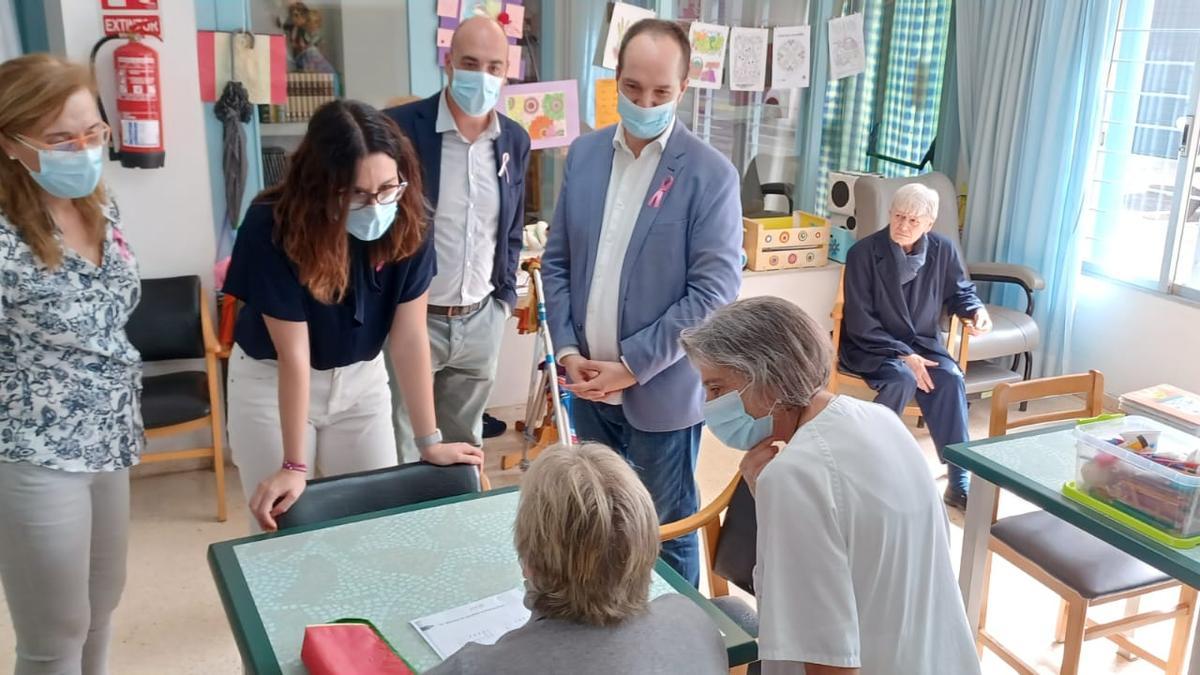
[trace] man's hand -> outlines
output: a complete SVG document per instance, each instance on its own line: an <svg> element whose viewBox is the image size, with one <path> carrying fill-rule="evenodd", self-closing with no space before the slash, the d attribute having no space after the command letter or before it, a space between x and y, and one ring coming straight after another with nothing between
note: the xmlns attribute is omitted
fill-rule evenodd
<svg viewBox="0 0 1200 675"><path fill-rule="evenodd" d="M969 333L973 336L983 335L991 331L993 326L992 321L989 314L985 308L981 307L976 312L971 323L969 324L968 329Z"/></svg>
<svg viewBox="0 0 1200 675"><path fill-rule="evenodd" d="M567 372L569 383L578 385L589 381L597 376L599 372L588 359L579 354L573 354L563 357L561 362Z"/></svg>
<svg viewBox="0 0 1200 675"><path fill-rule="evenodd" d="M766 466L778 453L780 449L776 446L777 440L770 438L746 452L739 465L739 471L747 484L752 495L756 493L756 485L758 477Z"/></svg>
<svg viewBox="0 0 1200 675"><path fill-rule="evenodd" d="M938 362L927 359L915 353L900 358L913 372L916 378L918 389L925 393L929 393L933 391L934 387L931 377L927 369L930 366L937 366Z"/></svg>
<svg viewBox="0 0 1200 675"><path fill-rule="evenodd" d="M628 388L636 383L636 378L622 362L595 361L584 359L580 356L567 357L564 363L573 382L565 387L571 393L585 400L594 401L602 401L611 394ZM576 367L582 375L582 381L576 379L571 372ZM582 363L575 361L579 359Z"/></svg>

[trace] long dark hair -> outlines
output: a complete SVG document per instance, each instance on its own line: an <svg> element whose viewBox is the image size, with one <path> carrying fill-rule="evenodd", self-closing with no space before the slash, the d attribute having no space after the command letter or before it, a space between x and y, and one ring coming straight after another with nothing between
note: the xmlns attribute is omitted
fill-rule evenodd
<svg viewBox="0 0 1200 675"><path fill-rule="evenodd" d="M349 244L345 226L359 162L371 154L384 153L395 160L401 179L409 183L399 202L396 219L387 234L368 245L370 264L377 266L401 260L418 250L426 231L426 217L420 168L412 145L392 120L380 111L364 103L351 100L337 100L321 106L311 118L304 138L291 158L285 182L262 193L255 201L274 203L275 241L298 267L300 280L318 301L327 303L341 302L349 286Z"/></svg>

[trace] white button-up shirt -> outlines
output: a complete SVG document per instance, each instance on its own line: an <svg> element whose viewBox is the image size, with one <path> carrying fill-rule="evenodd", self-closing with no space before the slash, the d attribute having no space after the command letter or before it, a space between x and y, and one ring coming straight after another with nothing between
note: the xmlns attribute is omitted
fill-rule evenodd
<svg viewBox="0 0 1200 675"><path fill-rule="evenodd" d="M585 323L585 331L592 361L621 362L619 326L620 283L624 261L632 235L674 124L644 148L636 158L626 142L623 126L618 123L613 143L614 157L606 196L602 226L588 299ZM603 401L615 405L622 402L622 393L616 392Z"/></svg>
<svg viewBox="0 0 1200 675"><path fill-rule="evenodd" d="M429 304L445 306L471 305L486 298L494 291L492 277L499 228L500 188L493 142L500 133L499 117L493 111L489 127L473 142L468 142L459 131L446 101L447 92L442 92L435 129L442 137L442 149L439 197L434 216L434 241L437 257L437 272L429 288Z"/></svg>

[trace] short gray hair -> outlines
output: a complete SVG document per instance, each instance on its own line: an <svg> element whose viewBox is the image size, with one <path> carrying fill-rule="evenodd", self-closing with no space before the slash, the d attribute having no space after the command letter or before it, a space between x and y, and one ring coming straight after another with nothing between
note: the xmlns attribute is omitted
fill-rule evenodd
<svg viewBox="0 0 1200 675"><path fill-rule="evenodd" d="M736 302L716 311L701 325L684 331L681 336L682 346L692 360L709 365L728 368L745 376L753 388L784 404L806 407L827 384L831 376L833 357L830 335L796 305L776 297L757 297Z"/></svg>
<svg viewBox="0 0 1200 675"><path fill-rule="evenodd" d="M897 190L890 202L889 214L902 214L920 217L927 217L932 220L936 220L940 201L939 195L936 190L920 183L908 183Z"/></svg>
<svg viewBox="0 0 1200 675"><path fill-rule="evenodd" d="M658 519L652 498L637 474L623 458L606 446L595 443L582 445L559 445L545 450L531 465L522 482L514 533L514 546L525 569L532 607L543 616L591 625L610 626L647 610L652 570L660 551Z"/></svg>

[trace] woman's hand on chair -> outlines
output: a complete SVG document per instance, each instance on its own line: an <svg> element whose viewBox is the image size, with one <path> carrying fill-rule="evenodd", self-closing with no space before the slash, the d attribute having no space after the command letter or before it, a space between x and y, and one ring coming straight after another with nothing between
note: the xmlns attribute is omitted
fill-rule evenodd
<svg viewBox="0 0 1200 675"><path fill-rule="evenodd" d="M484 460L484 454L481 448L465 443L440 443L421 450L422 460L432 464L444 466L458 464L482 465Z"/></svg>
<svg viewBox="0 0 1200 675"><path fill-rule="evenodd" d="M276 531L278 527L275 518L288 511L303 492L306 486L306 474L290 469L281 469L259 484L249 504L252 513L260 526L266 531Z"/></svg>

